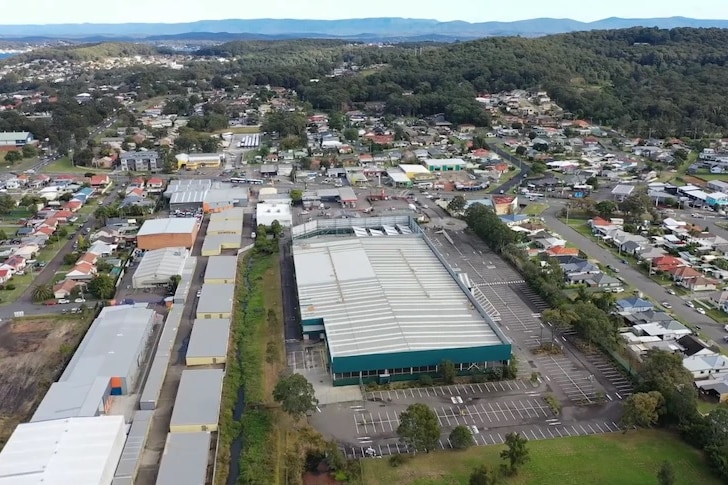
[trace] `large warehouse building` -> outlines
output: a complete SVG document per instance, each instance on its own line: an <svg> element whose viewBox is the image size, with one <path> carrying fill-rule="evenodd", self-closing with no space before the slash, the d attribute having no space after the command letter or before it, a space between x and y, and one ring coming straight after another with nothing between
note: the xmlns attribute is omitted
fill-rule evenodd
<svg viewBox="0 0 728 485"><path fill-rule="evenodd" d="M222 369L187 369L182 372L179 386L170 422L170 433L217 432L224 372Z"/></svg>
<svg viewBox="0 0 728 485"><path fill-rule="evenodd" d="M211 442L211 436L209 432L193 432L189 433L172 433L168 434L164 450L162 454L156 485L199 485L207 483L207 473Z"/></svg>
<svg viewBox="0 0 728 485"><path fill-rule="evenodd" d="M449 266L434 249L411 217L398 216L366 219L318 221L293 228L293 254L304 335L317 336L323 332L328 349L330 369L335 386L370 381L409 380L421 373L435 373L443 360L453 361L460 371L466 372L474 367L501 366L511 358L511 344L491 320Z"/></svg>
<svg viewBox="0 0 728 485"><path fill-rule="evenodd" d="M193 247L200 227L196 218L161 218L159 219L149 219L145 221L137 234L137 247L145 251L166 248L174 248L181 247L189 249Z"/></svg>
<svg viewBox="0 0 728 485"><path fill-rule="evenodd" d="M237 256L211 256L208 260L204 276L204 284L234 284L236 279L238 260Z"/></svg>
<svg viewBox="0 0 728 485"><path fill-rule="evenodd" d="M123 416L102 416L94 417L62 419L44 422L19 424L0 453L0 485L35 485L39 484L58 485L110 485L114 477L114 473L122 453L126 437L126 427Z"/></svg>
<svg viewBox="0 0 728 485"><path fill-rule="evenodd" d="M197 304L196 315L196 319L213 319L217 318L224 319L230 319L232 314L233 302L235 288L235 284L203 284L200 297Z"/></svg>
<svg viewBox="0 0 728 485"><path fill-rule="evenodd" d="M112 403L113 396L125 395L135 390L157 313L152 310L131 305L105 307L90 327L81 343L58 381L52 384L30 421L34 422L73 417L96 416L108 412Z"/></svg>
<svg viewBox="0 0 728 485"><path fill-rule="evenodd" d="M171 277L178 275L182 275L189 252L186 248L180 247L178 248L164 248L147 251L144 255L135 272L132 279L132 285L134 289L151 288L168 285Z"/></svg>
<svg viewBox="0 0 728 485"><path fill-rule="evenodd" d="M193 366L223 364L226 362L230 329L231 323L230 319L209 319L203 320L195 319L186 354L186 364L188 367Z"/></svg>

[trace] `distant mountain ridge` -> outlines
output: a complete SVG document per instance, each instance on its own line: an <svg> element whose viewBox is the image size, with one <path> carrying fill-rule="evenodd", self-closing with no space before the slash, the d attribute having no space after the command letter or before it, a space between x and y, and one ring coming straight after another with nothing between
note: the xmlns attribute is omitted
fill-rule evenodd
<svg viewBox="0 0 728 485"><path fill-rule="evenodd" d="M334 20L266 19L250 19L208 20L185 23L66 24L36 25L0 25L0 40L17 40L40 37L48 39L89 40L161 40L165 38L181 39L220 38L227 40L250 38L248 39L335 38L358 40L375 39L426 40L464 40L492 36L538 36L578 31L619 29L634 27L648 27L671 28L683 27L704 28L728 28L728 20L697 19L681 17L634 19L612 17L592 22L583 22L569 19L540 18L508 22L477 22L453 21L443 22L425 19L387 18L373 18Z"/></svg>

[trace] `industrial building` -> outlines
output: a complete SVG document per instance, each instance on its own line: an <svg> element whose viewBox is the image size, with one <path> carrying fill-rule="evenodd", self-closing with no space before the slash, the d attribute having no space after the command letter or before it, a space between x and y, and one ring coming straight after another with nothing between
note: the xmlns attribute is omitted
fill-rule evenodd
<svg viewBox="0 0 728 485"><path fill-rule="evenodd" d="M35 422L72 417L98 416L109 411L113 396L127 394L135 390L156 316L156 312L143 306L122 305L105 307L94 321L58 381L52 384L30 421Z"/></svg>
<svg viewBox="0 0 728 485"><path fill-rule="evenodd" d="M232 208L211 214L206 234L209 236L229 234L242 236L243 228L244 213L242 208Z"/></svg>
<svg viewBox="0 0 728 485"><path fill-rule="evenodd" d="M450 171L458 171L465 170L467 166L467 162L458 158L451 158L449 159L426 159L422 161L423 165L431 172Z"/></svg>
<svg viewBox="0 0 728 485"><path fill-rule="evenodd" d="M129 430L118 465L114 474L114 481L111 485L120 485L123 483L132 483L140 467L142 455L151 428L154 412L141 410L134 413L132 423Z"/></svg>
<svg viewBox="0 0 728 485"><path fill-rule="evenodd" d="M137 248L144 250L151 250L165 248L172 248L183 247L189 249L193 248L200 226L196 218L161 218L159 219L149 219L145 221L137 234Z"/></svg>
<svg viewBox="0 0 728 485"><path fill-rule="evenodd" d="M244 207L248 205L249 197L249 188L229 183L214 181L207 179L184 179L182 180L172 180L164 193L164 197L170 199L170 210L191 211L202 210L206 213L213 213L236 207Z"/></svg>
<svg viewBox="0 0 728 485"><path fill-rule="evenodd" d="M235 256L211 256L208 260L204 276L204 284L234 284L236 281L238 258Z"/></svg>
<svg viewBox="0 0 728 485"><path fill-rule="evenodd" d="M109 485L112 481L126 440L126 427L123 416L101 416L63 419L18 425L0 453L0 485L34 485L38 484L59 485L73 484L94 485Z"/></svg>
<svg viewBox="0 0 728 485"><path fill-rule="evenodd" d="M151 288L168 285L171 277L178 275L182 275L189 252L186 248L180 247L175 248L164 248L147 251L143 256L141 261L135 271L132 280L132 285L134 289Z"/></svg>
<svg viewBox="0 0 728 485"><path fill-rule="evenodd" d="M222 164L223 158L223 154L217 153L195 153L191 154L178 154L176 157L178 169L183 169L196 170L200 168L218 168Z"/></svg>
<svg viewBox="0 0 728 485"><path fill-rule="evenodd" d="M179 386L173 409L170 424L170 433L213 432L217 431L224 373L223 369L187 369L182 372Z"/></svg>
<svg viewBox="0 0 728 485"><path fill-rule="evenodd" d="M281 203L274 200L266 202L259 202L256 207L256 225L272 226L271 225L276 219L282 227L290 227L292 224L292 213L290 204L285 202Z"/></svg>
<svg viewBox="0 0 728 485"><path fill-rule="evenodd" d="M189 342L186 355L186 366L193 366L223 364L226 362L231 321L230 319L211 319L201 320L197 319L194 323Z"/></svg>
<svg viewBox="0 0 728 485"><path fill-rule="evenodd" d="M220 235L209 235L205 237L201 250L201 256L219 256L223 250L236 250L241 248L242 243L240 235L228 234L222 234Z"/></svg>
<svg viewBox="0 0 728 485"><path fill-rule="evenodd" d="M196 319L212 319L216 318L229 319L232 317L232 313L235 285L233 284L203 284L200 297L197 302L196 315Z"/></svg>
<svg viewBox="0 0 728 485"><path fill-rule="evenodd" d="M209 432L192 432L190 433L172 433L168 434L161 460L156 485L201 485L207 482L207 473L211 442L211 436Z"/></svg>
<svg viewBox="0 0 728 485"><path fill-rule="evenodd" d="M414 220L406 216L347 220L323 220L293 228L293 255L304 336L325 335L331 371L335 385L358 383L363 381L388 382L392 380L410 380L419 374L437 372L439 363L444 360L452 361L462 373L474 367L501 366L511 358L511 344L487 315L467 288L431 244Z"/></svg>

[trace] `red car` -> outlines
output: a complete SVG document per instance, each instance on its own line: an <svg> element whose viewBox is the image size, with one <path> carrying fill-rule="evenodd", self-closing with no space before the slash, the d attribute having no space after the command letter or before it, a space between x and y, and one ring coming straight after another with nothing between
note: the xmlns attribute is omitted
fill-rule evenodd
<svg viewBox="0 0 728 485"><path fill-rule="evenodd" d="M44 301L44 305L50 306L55 305L56 305L59 303L55 300L49 300L45 302Z"/></svg>

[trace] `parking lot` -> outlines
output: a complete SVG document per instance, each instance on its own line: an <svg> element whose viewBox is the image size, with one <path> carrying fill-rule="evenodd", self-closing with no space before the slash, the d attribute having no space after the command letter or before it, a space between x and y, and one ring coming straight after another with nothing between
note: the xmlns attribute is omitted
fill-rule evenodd
<svg viewBox="0 0 728 485"><path fill-rule="evenodd" d="M582 404L591 404L600 400L598 394L602 390L595 381L594 375L582 367L574 363L574 361L562 355L539 355L535 357L539 368L545 370L544 378L550 383L555 383L565 394L571 402Z"/></svg>
<svg viewBox="0 0 728 485"><path fill-rule="evenodd" d="M471 427L475 445L479 446L500 445L504 443L506 434L513 432L518 432L529 440L540 440L618 432L623 430L616 421L599 420L570 424L565 424L554 417L539 425L521 426L511 428L507 431L497 431L486 428ZM374 443L370 437L362 436L362 439L342 448L348 458L377 457L414 452L396 439L390 439ZM446 435L438 441L438 449L449 449L451 446Z"/></svg>
<svg viewBox="0 0 728 485"><path fill-rule="evenodd" d="M617 368L615 363L604 355L595 351L590 353L588 352L585 354L586 358L608 382L610 389L608 389L604 397L608 400L623 400L633 394L633 384L625 375L622 371Z"/></svg>
<svg viewBox="0 0 728 485"><path fill-rule="evenodd" d="M528 382L521 380L509 380L503 381L468 384L460 384L448 386L438 386L395 390L373 391L365 393L365 399L373 401L380 401L384 400L389 401L417 398L448 397L466 395L486 395L490 393L512 393L521 394L530 392L534 392L535 386Z"/></svg>

